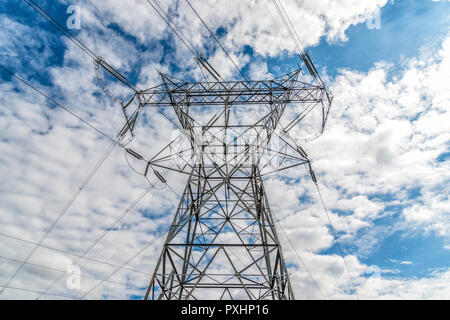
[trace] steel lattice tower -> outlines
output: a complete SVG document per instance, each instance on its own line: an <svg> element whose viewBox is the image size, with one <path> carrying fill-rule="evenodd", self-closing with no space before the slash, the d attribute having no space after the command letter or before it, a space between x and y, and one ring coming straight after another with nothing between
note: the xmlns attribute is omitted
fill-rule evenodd
<svg viewBox="0 0 450 320"><path fill-rule="evenodd" d="M167 183L160 170L171 170L186 174L188 179L144 299L295 299L276 229L274 217L269 205L262 178L266 174L306 164L315 180L307 155L287 133L314 109L318 109L321 116L320 134L324 127L332 101L332 95L320 78L307 52L300 56L308 74L303 73L301 68L276 79L263 81L221 81L188 83L161 73L162 85L136 93L139 108L130 116L126 113L129 103L122 106L128 121L121 133L133 130L138 113L147 107L172 108L181 126L182 134L154 157L147 160L131 149L126 150L142 163L143 175L155 174L162 182ZM285 126L278 128L283 115L290 106L294 106L298 111ZM263 113L260 117L248 120L240 114L240 108L250 108L250 114ZM308 81L299 81L299 75L304 75Z"/></svg>

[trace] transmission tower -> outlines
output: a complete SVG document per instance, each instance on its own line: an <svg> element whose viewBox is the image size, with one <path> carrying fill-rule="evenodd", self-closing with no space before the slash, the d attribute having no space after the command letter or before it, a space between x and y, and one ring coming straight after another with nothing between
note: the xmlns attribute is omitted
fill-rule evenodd
<svg viewBox="0 0 450 320"><path fill-rule="evenodd" d="M162 84L146 90L135 87L126 77L87 47L33 1L27 3L94 60L97 82L106 94L121 104L126 123L117 135L118 141L105 134L3 67L10 74L109 139L124 148L134 159L134 170L147 177L153 175L163 183L167 184L165 173L171 171L187 175L187 181L144 299L231 299L272 300L295 299L275 225L275 220L269 205L262 176L303 165L307 167L312 179L317 182L307 155L299 144L318 137L323 132L333 98L332 94L323 82L300 38L293 26L281 1L272 0L298 51L303 66L276 79L261 81L224 81L203 56L197 57L196 51L157 3L148 2L194 55L197 63L216 81L195 82L191 83L160 73ZM154 108L166 116L161 108L172 109L179 124L180 134L149 160L127 146L132 139L126 140L125 135L134 136L138 115L147 108ZM127 103L113 95L104 85L101 69L135 92ZM303 140L298 139L295 129L300 125L309 128L308 132L312 133L308 117L316 111L318 115L318 132ZM245 76L191 4L186 1L244 78ZM50 229L8 281L6 288L28 261L52 228ZM110 228L81 255L81 260L110 229ZM58 282L57 278L41 296L46 294ZM69 207L67 205L52 226L54 226ZM132 101L137 101L138 108L131 112ZM82 296L89 294L96 286ZM87 177L92 177L96 169ZM110 153L109 148L104 157ZM123 264L112 275L121 269Z"/></svg>
<svg viewBox="0 0 450 320"><path fill-rule="evenodd" d="M147 108L172 108L181 128L181 133L153 158L147 159L134 150L126 149L134 160L136 168L145 176L154 175L163 183L167 183L162 171L172 170L187 175L187 181L144 299L295 299L263 181L264 175L306 164L315 180L307 155L296 139L290 136L290 130L315 109L320 114L319 135L323 130L332 101L332 94L323 83L307 52L301 55L302 67L279 78L262 81L218 81L186 82L161 73L161 85L135 93L139 108L129 117L127 113L128 103L122 105L128 121L121 133L133 132L137 116ZM289 108L289 120L286 125L281 125L280 121ZM252 116L242 116L243 109ZM214 70L210 67L209 72L214 76Z"/></svg>

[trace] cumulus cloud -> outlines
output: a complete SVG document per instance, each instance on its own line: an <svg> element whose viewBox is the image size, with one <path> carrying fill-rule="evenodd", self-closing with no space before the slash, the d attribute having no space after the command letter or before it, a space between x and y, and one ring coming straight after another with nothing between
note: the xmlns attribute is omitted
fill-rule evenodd
<svg viewBox="0 0 450 320"><path fill-rule="evenodd" d="M416 232L448 239L450 222L448 218L448 195L449 167L448 160L438 160L439 156L448 152L449 134L445 124L449 116L448 107L450 97L443 80L449 73L450 49L450 38L446 37L438 47L432 49L433 54L411 59L400 73L392 76L392 67L385 63L379 63L366 73L343 69L333 82L332 89L336 97L327 129L322 137L304 147L311 157L335 228L344 247L357 248L355 254L366 257L387 237L398 231L408 234ZM314 217L322 216L322 223L327 221L319 204L313 184L301 179L302 188L283 183L284 179L292 178L293 171L267 183L268 193L281 219L281 223L287 227L289 237L295 239L294 243L307 258L309 249L320 253L321 243L326 247L332 245L332 239L318 225L311 236L308 227ZM370 266L355 264L351 270L357 281L361 298L381 297L386 298L433 298L444 292L434 293L430 288L440 280L448 282L448 272L433 273L431 277L418 280L395 278L381 275L377 278L367 277L364 273ZM317 290L310 284L301 290L303 296L319 298ZM284 246L288 259L298 260L287 241ZM331 289L325 293L333 298L343 298L342 292ZM304 277L304 284L308 283L306 271L295 270L293 277ZM374 222L395 214L395 219L387 225ZM334 288L349 285L349 279L334 281ZM315 275L319 282L326 277L327 269ZM349 254L345 258L357 260L357 256ZM337 259L336 264L340 263L340 273L344 269L342 262ZM411 261L401 261L401 265L409 265ZM311 259L312 269L317 267ZM315 239L310 244L307 239ZM307 204L303 208L302 201ZM421 288L427 292L422 294Z"/></svg>
<svg viewBox="0 0 450 320"><path fill-rule="evenodd" d="M268 0L236 1L229 2L223 1L194 1L190 2L207 25L218 37L235 62L241 69L249 61L249 55L243 51L250 47L255 54L265 57L274 57L284 53L293 54L297 50L277 11L273 2ZM350 26L363 23L387 3L387 0L367 0L361 1L349 0L336 2L331 0L321 1L304 0L296 1L282 1L284 9L289 13L289 17L296 30L300 35L305 46L316 45L323 36L330 42L347 41L345 32ZM150 5L146 1L136 0L124 2L120 1L92 1L82 4L82 16L88 26L95 26L102 29L104 25L117 24L136 39L142 46L163 39L172 39L175 44L173 53L167 53L166 62L176 61L178 65L194 68L195 64L189 51ZM177 32L200 52L211 60L214 66L225 79L238 74L233 65L226 57L186 1L156 1L151 4L169 20L175 24ZM129 45L121 45L122 40L112 36L109 45L116 53L133 47ZM130 54L126 59L117 59L110 57L109 61L119 64L128 63ZM97 42L90 40L88 45L96 46Z"/></svg>
<svg viewBox="0 0 450 320"><path fill-rule="evenodd" d="M391 66L381 62L366 73L342 69L331 86L336 97L326 134L319 140L305 146L312 160L336 229L344 245L354 244L357 250L345 256L362 298L447 298L449 271L435 271L425 279L394 279L388 269L369 276L377 268L362 264L358 255L367 254L388 231L383 227L375 227L375 220L393 214L386 208L390 205L402 205L396 229L413 229L448 237L449 227L448 212L448 160L435 160L447 150L450 95L446 86L450 63L450 39L446 39L431 55L409 60L400 75L390 78ZM81 291L68 290L64 277L52 289L53 293L77 297L99 284L86 298L123 298L142 295L158 256L164 232L168 227L185 179L170 178L174 191L159 186L151 191L128 214L127 208L149 183L129 168L122 149L116 148L46 240L11 285L39 291L51 285L81 253L123 213L127 214L90 252L79 264L83 274ZM55 218L58 212L109 145L108 141L32 91L14 82L0 82L0 159L2 173L0 183L0 233L21 237L23 240L1 237L0 245L1 265L0 283L5 283ZM86 2L82 6L83 27L78 36L83 42L126 74L134 74L143 88L159 83L157 69L183 76L189 69L197 79L200 75L188 51L146 2L136 0L95 2L97 9ZM46 70L51 83L39 84L38 78L30 78L31 82L46 92L51 93L101 130L113 136L123 123L120 106L103 93L98 86L92 63L77 47L65 39L62 62L57 65L50 64L52 44L59 41L40 29L33 29L10 17L0 14L0 40L3 63L25 74ZM328 228L313 185L306 173L290 170L268 179L266 185L272 209L327 296L331 298L351 298L351 289L340 256L320 252L333 246L333 238ZM191 1L213 31L222 26L219 38L241 68L249 63L251 77L271 77L262 57L278 57L285 52L291 54L296 51L270 1L235 1L232 6L226 1ZM346 40L345 32L350 26L363 22L388 1L283 1L306 45L316 45L323 36L330 42ZM230 78L238 74L184 1L161 1L160 5L198 49L206 52L223 77ZM141 118L136 139L129 145L152 155L166 144L175 130L174 126L155 110L147 110ZM285 237L281 234L291 277L299 298L321 298ZM35 298L39 294L10 289L1 298ZM115 82L107 81L109 88L124 100L130 91ZM151 241L157 241L118 272L116 266L124 263ZM407 195L410 188L420 188L420 196L415 200ZM167 53L160 41L169 41L174 49ZM247 46L259 57L251 62ZM390 200L380 200L379 194L392 196ZM181 70L173 70L172 63L183 66ZM104 284L99 281L114 273ZM29 54L40 47L40 54Z"/></svg>

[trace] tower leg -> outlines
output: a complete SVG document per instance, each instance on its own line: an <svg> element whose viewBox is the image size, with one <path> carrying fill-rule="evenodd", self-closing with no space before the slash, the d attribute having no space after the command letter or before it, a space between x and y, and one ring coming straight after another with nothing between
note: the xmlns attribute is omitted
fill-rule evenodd
<svg viewBox="0 0 450 320"><path fill-rule="evenodd" d="M281 248L258 168L254 165L234 167L230 170L222 167L195 165L192 170L181 199L146 294L145 299L165 299L169 300L200 299L240 299L259 300L270 299L277 300L294 298Z"/></svg>

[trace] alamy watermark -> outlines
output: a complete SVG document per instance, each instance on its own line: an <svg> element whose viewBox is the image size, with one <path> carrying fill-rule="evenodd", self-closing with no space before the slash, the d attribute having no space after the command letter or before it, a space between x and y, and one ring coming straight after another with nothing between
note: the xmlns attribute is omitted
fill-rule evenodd
<svg viewBox="0 0 450 320"><path fill-rule="evenodd" d="M366 22L367 28L370 30L377 29L381 29L381 8L377 6L377 7L374 13Z"/></svg>
<svg viewBox="0 0 450 320"><path fill-rule="evenodd" d="M67 274L66 287L70 290L80 290L81 288L81 271L80 267L76 265L70 264L67 268L66 272Z"/></svg>
<svg viewBox="0 0 450 320"><path fill-rule="evenodd" d="M182 167L188 162L192 165L205 164L216 165L221 166L225 164L232 165L257 165L271 169L271 171L277 171L280 165L280 149L283 145L280 140L278 131L270 133L266 130L261 128L251 129L242 134L238 133L231 133L225 138L221 136L222 132L212 133L202 128L192 134L185 130L181 132L175 130L172 142L169 147L177 166Z"/></svg>
<svg viewBox="0 0 450 320"><path fill-rule="evenodd" d="M80 6L76 5L71 5L67 8L66 13L70 15L69 16L66 21L66 25L68 29L73 30L77 30L81 29L81 10Z"/></svg>

